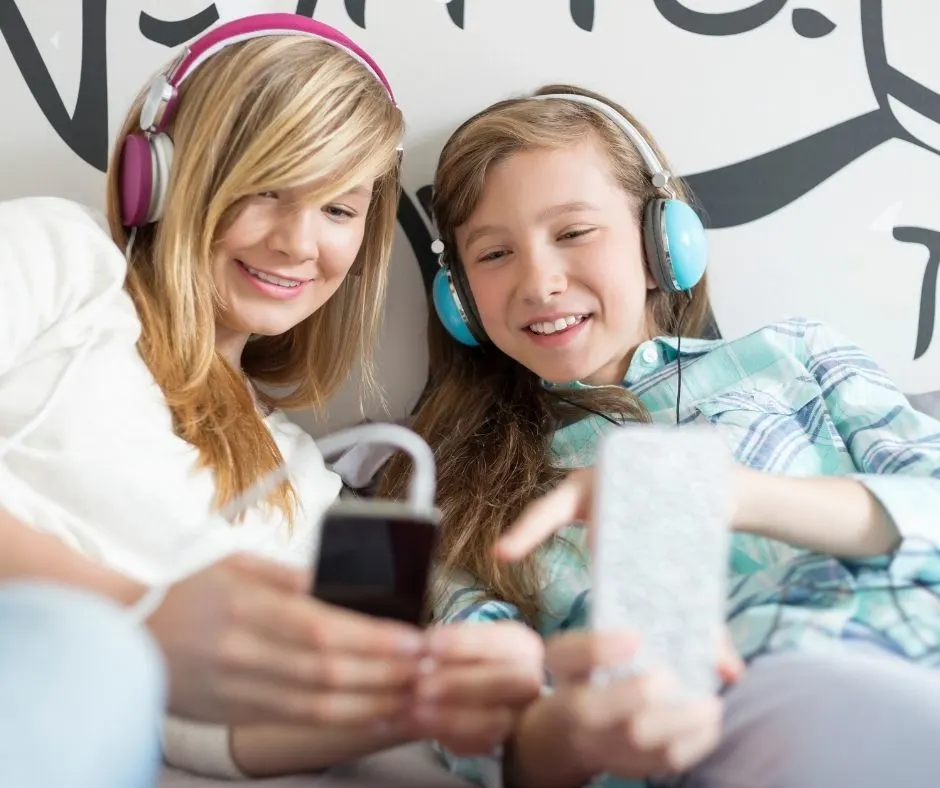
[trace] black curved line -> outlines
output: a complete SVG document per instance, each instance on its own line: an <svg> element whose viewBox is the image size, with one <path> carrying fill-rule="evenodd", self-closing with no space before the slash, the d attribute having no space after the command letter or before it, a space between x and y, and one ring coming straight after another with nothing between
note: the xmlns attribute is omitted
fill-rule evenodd
<svg viewBox="0 0 940 788"><path fill-rule="evenodd" d="M588 32L592 31L595 18L595 0L570 0L570 14L573 20L578 27Z"/></svg>
<svg viewBox="0 0 940 788"><path fill-rule="evenodd" d="M70 116L29 29L14 0L0 0L0 33L5 39L15 63L41 111L61 139L83 160L101 172L106 172L109 139L107 126L108 108L106 30L106 0L82 0L82 53L78 91L74 112Z"/></svg>
<svg viewBox="0 0 940 788"><path fill-rule="evenodd" d="M365 12L366 0L345 0L345 7L347 14L354 23L361 28L366 29Z"/></svg>
<svg viewBox="0 0 940 788"><path fill-rule="evenodd" d="M721 13L706 13L689 9L678 0L654 0L654 4L661 15L673 25L685 31L701 35L718 36L735 35L751 31L770 21L785 5L788 0L762 0L749 7L736 11Z"/></svg>
<svg viewBox="0 0 940 788"><path fill-rule="evenodd" d="M920 301L917 335L913 360L918 359L924 355L930 346L934 332L936 312L936 297L938 281L938 272L940 272L940 232L924 228L908 226L901 226L893 228L893 237L898 241L923 245L928 250L928 259L923 278Z"/></svg>
<svg viewBox="0 0 940 788"><path fill-rule="evenodd" d="M206 30L220 18L215 2L193 16L179 20L166 20L158 19L141 10L139 17L139 29L144 38L171 48L179 45L194 38Z"/></svg>
<svg viewBox="0 0 940 788"><path fill-rule="evenodd" d="M416 189L416 195L417 199L429 221L433 222L433 212L432 208L433 194L433 185L428 184Z"/></svg>
<svg viewBox="0 0 940 788"><path fill-rule="evenodd" d="M298 1L295 13L301 15L311 18L313 17L317 4L318 0L298 0Z"/></svg>
<svg viewBox="0 0 940 788"><path fill-rule="evenodd" d="M456 26L461 29L464 29L465 19L465 0L450 0L446 6L448 14Z"/></svg>
<svg viewBox="0 0 940 788"><path fill-rule="evenodd" d="M438 268L436 255L430 249L432 238L427 226L414 203L406 192L402 189L397 212L397 219L404 232L415 255L419 268L426 293L430 293L433 280Z"/></svg>
<svg viewBox="0 0 940 788"><path fill-rule="evenodd" d="M894 136L897 127L890 114L875 110L764 154L717 169L685 176L692 190L705 209L710 227L716 229L741 225L764 217L796 200L856 159Z"/></svg>
<svg viewBox="0 0 940 788"><path fill-rule="evenodd" d="M888 65L885 43L882 0L861 0L862 40L869 80L880 107L889 112L888 95L892 96L900 102L935 122L940 122L940 95ZM916 138L898 126L898 136L929 150L940 152Z"/></svg>
<svg viewBox="0 0 940 788"><path fill-rule="evenodd" d="M418 263L427 300L428 312L428 320L434 320L431 293L433 281L438 269L437 257L430 249L432 238L427 225L421 217L417 207L405 191L401 189L397 218L407 238ZM430 369L425 371L425 382L410 415L417 413L427 395L430 382ZM418 199L430 215L428 208L432 186L422 186L418 191Z"/></svg>
<svg viewBox="0 0 940 788"><path fill-rule="evenodd" d="M869 80L879 105L882 109L887 110L888 70L881 0L861 0L860 13L863 51L868 72Z"/></svg>
<svg viewBox="0 0 940 788"><path fill-rule="evenodd" d="M937 93L888 65L885 77L889 94L900 102L935 122L940 123L940 94Z"/></svg>

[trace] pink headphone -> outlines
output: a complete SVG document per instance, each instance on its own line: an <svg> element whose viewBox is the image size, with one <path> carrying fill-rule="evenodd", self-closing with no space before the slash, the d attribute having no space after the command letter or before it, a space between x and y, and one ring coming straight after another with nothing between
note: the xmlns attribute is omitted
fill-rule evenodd
<svg viewBox="0 0 940 788"><path fill-rule="evenodd" d="M173 155L173 143L166 131L176 111L179 86L198 66L222 49L232 44L263 36L290 35L305 35L325 41L344 51L368 69L383 86L394 105L395 99L387 79L375 61L360 47L338 30L302 15L287 13L269 13L240 18L219 26L185 47L165 72L153 78L141 110L140 130L126 136L121 150L119 176L122 223L126 227L138 227L158 220L161 216Z"/></svg>

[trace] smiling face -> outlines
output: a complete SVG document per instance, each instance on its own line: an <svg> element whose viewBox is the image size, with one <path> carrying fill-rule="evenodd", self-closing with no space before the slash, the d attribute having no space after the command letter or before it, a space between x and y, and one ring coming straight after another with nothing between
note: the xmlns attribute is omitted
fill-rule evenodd
<svg viewBox="0 0 940 788"><path fill-rule="evenodd" d="M363 241L372 187L371 183L362 183L324 205L308 204L298 190L268 192L246 199L237 217L221 238L213 264L213 279L223 305L217 319L217 343L245 342L250 334L272 336L284 333L310 316L335 293L353 266Z"/></svg>
<svg viewBox="0 0 940 788"><path fill-rule="evenodd" d="M577 380L594 385L621 383L634 348L653 334L646 294L656 286L645 264L637 205L616 180L609 161L594 136L575 145L520 151L489 168L479 202L467 221L456 230L457 247L483 325L491 341L502 351L546 381L561 383Z"/></svg>

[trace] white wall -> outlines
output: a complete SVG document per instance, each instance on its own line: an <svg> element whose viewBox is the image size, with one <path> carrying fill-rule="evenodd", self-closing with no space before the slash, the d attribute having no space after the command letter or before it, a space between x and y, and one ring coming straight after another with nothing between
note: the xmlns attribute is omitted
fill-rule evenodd
<svg viewBox="0 0 940 788"><path fill-rule="evenodd" d="M933 326L940 246L940 78L935 42L940 26L940 6L933 0L812 0L450 0L222 0L213 5L204 0L6 0L0 22L7 46L0 46L0 104L4 111L4 132L0 140L0 198L50 192L101 206L106 148L134 93L177 49L148 39L173 34L173 26L148 27L147 15L170 22L204 13L225 20L251 12L301 10L344 30L373 53L392 81L409 123L403 185L415 207L417 190L431 181L436 154L451 128L487 103L550 81L571 81L608 93L633 110L656 134L678 172L689 177L711 217L713 305L722 333L731 337L788 314L803 314L828 320L869 350L907 392L940 390L940 329ZM418 207L417 218L398 238L380 367L394 417L407 412L424 382L425 297L418 262L431 266L425 215ZM355 397L340 396L329 417L333 425L357 419ZM38 69L19 66L38 53L44 66ZM28 30L15 27L20 15Z"/></svg>

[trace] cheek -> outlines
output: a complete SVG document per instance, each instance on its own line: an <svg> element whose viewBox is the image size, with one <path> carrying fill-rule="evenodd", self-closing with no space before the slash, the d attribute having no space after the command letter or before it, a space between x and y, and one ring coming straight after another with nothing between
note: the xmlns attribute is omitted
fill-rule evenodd
<svg viewBox="0 0 940 788"><path fill-rule="evenodd" d="M620 310L634 311L644 306L650 290L655 288L656 284L642 254L631 245L627 250L619 249L613 254L607 255L594 267L592 277L592 289L600 294L606 304ZM619 264L611 265L610 260L618 260Z"/></svg>
<svg viewBox="0 0 940 788"><path fill-rule="evenodd" d="M275 220L271 210L265 210L264 206L252 205L247 205L240 208L238 214L222 235L219 241L219 248L230 254L237 254L238 250L253 247L262 241L275 225Z"/></svg>
<svg viewBox="0 0 940 788"><path fill-rule="evenodd" d="M364 239L364 227L341 226L333 228L322 236L319 244L320 248L320 266L327 278L344 278L352 268L362 247Z"/></svg>
<svg viewBox="0 0 940 788"><path fill-rule="evenodd" d="M476 273L472 276L467 276L474 303L487 334L491 336L498 334L505 321L507 298L505 289L493 271L484 273Z"/></svg>

